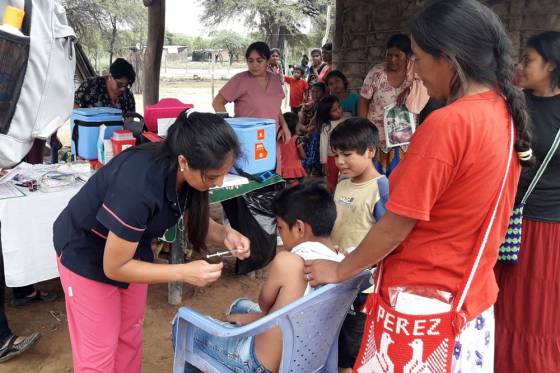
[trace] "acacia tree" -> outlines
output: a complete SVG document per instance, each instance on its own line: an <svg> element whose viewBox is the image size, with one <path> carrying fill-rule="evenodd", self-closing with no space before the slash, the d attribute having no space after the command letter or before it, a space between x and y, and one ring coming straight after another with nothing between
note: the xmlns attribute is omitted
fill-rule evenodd
<svg viewBox="0 0 560 373"><path fill-rule="evenodd" d="M214 26L236 17L242 17L249 26L257 28L264 36L265 40L271 47L282 48L285 40L291 43L301 42L306 37L301 33L305 19L317 19L321 14L326 13L327 6L333 0L246 0L242 1L234 0L198 0L204 9L203 14L201 18L207 26Z"/></svg>
<svg viewBox="0 0 560 373"><path fill-rule="evenodd" d="M97 55L100 49L106 51L109 55L109 61L112 62L115 51L136 42L145 41L146 35L147 12L141 0L61 0L64 7L70 24L76 32L81 44L92 54Z"/></svg>
<svg viewBox="0 0 560 373"><path fill-rule="evenodd" d="M236 32L228 31L218 31L210 33L210 46L215 49L219 49L227 51L231 65L235 59L237 59L240 54L243 54L248 45L248 41Z"/></svg>

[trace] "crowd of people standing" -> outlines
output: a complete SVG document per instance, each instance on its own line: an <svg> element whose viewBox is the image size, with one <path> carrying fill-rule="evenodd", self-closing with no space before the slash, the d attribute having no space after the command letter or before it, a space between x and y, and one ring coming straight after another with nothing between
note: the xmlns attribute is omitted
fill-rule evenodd
<svg viewBox="0 0 560 373"><path fill-rule="evenodd" d="M358 92L352 92L344 72L320 59L327 49L327 61L332 61L332 46L311 50L311 62L304 57L301 68L294 68L294 78L285 77L292 87L294 80L307 80L308 91L293 98L290 105L299 116L298 128L291 135L300 137L304 155L290 159L303 165L308 176L325 177L327 189L334 193L339 213L346 210L338 203L351 201L347 189L356 178L348 175L348 153L357 149L332 142L337 128L347 124L351 117L363 117L377 132L372 153L363 148L372 159L377 173L390 177L391 193L387 206L387 217L377 222L373 220L371 231L353 253L337 264L318 262L305 267L312 284L338 281L356 273L354 269L371 266L383 257L381 232L395 238L397 249L385 259L380 298L388 299L392 286L418 283L424 272L428 277L420 282L448 289L451 295L462 289L466 294L462 304L467 323L456 343L464 349L453 358L453 371L522 371L554 372L560 365L560 325L554 312L560 301L557 294L560 235L558 230L560 185L557 175L560 156L553 141L560 136L560 32L544 32L529 39L518 63L514 64L511 43L496 15L476 2L465 0L451 10L441 1L417 17L411 37L399 33L388 38L385 61L371 68ZM517 264L495 263L514 202L524 204L521 253ZM386 134L388 108L401 108L412 115L415 134L402 145L392 146L390 134ZM487 212L472 200L472 191L486 189L490 183L498 188L504 182L492 223L488 225ZM485 35L483 44L457 29L471 16L494 31L482 30L476 35ZM478 267L467 267L481 229L489 230L486 245L481 249ZM462 275L469 270L476 274L470 288L461 288ZM445 254L451 237L463 237L452 245L454 254ZM495 201L496 194L481 196L487 206ZM514 146L515 151L506 168L508 146ZM481 161L479 172L464 168ZM509 141L508 123L513 123L514 139ZM436 14L443 11L449 16L436 21ZM441 230L441 242L436 242L433 233ZM508 171L489 176L488 169ZM485 369L475 370L471 364L484 365ZM466 357L472 354L479 357L470 362ZM494 125L500 122L500 133Z"/></svg>

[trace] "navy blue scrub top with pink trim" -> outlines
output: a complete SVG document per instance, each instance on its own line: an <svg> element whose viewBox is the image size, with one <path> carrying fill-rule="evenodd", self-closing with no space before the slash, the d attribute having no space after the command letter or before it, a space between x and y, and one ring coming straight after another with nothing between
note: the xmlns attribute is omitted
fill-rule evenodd
<svg viewBox="0 0 560 373"><path fill-rule="evenodd" d="M71 200L54 223L53 230L54 247L64 266L73 272L89 279L126 288L128 284L112 280L105 276L103 269L103 254L109 230L126 241L139 243L133 258L148 262L154 261L151 246L152 239L163 235L164 231L177 223L181 209L188 209L188 187L177 196L176 189L176 169L171 169L168 162L154 160L152 155L146 151L131 149L120 154L92 176L89 180Z"/></svg>

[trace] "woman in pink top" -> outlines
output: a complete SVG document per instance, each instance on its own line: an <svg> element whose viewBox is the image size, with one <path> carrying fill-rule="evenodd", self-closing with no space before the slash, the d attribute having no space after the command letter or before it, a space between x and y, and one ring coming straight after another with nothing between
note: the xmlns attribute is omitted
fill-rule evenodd
<svg viewBox="0 0 560 373"><path fill-rule="evenodd" d="M289 142L291 134L281 112L281 104L285 95L279 79L267 69L271 56L271 52L267 44L263 42L255 42L250 45L246 52L246 59L249 70L237 74L229 80L214 99L212 104L215 112L226 112L225 105L230 102L234 102L234 112L236 117L251 117L276 120L278 133L278 142ZM280 153L279 144L277 144L277 170L280 170Z"/></svg>

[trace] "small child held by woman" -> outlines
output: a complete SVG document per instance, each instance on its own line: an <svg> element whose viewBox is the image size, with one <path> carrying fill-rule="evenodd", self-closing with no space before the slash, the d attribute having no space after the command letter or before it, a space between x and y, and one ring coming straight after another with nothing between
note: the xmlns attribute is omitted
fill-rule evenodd
<svg viewBox="0 0 560 373"><path fill-rule="evenodd" d="M281 145L281 176L286 180L288 187L296 185L301 182L306 175L305 169L303 168L302 161L306 157L304 147L304 139L300 132L300 128L298 126L298 115L291 112L286 112L283 115L292 136L288 142Z"/></svg>
<svg viewBox="0 0 560 373"><path fill-rule="evenodd" d="M316 113L318 104L322 97L324 97L326 93L326 87L324 83L320 82L312 85L310 92L311 101L304 104L302 109L299 114L302 131L305 136L305 144L304 146L306 158L303 162L303 165L309 175L322 175L322 171L319 156L320 144L319 146L320 135L312 121Z"/></svg>
<svg viewBox="0 0 560 373"><path fill-rule="evenodd" d="M320 159L326 178L327 188L331 193L335 190L338 179L339 172L335 162L335 154L330 147L329 142L329 138L331 133L339 123L350 117L349 115L343 112L339 99L334 95L327 95L320 100L315 118L317 129L320 134Z"/></svg>

